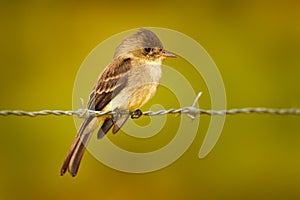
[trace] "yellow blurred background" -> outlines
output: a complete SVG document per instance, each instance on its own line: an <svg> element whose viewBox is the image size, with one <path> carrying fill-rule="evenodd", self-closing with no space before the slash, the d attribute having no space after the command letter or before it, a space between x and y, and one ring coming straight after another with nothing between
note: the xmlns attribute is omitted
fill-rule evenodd
<svg viewBox="0 0 300 200"><path fill-rule="evenodd" d="M300 107L300 25L300 2L291 0L285 1L240 1L236 0L178 1L93 1L84 3L79 1L30 1L18 2L0 1L0 57L1 61L0 74L0 109L18 109L29 110L52 109L71 109L73 84L80 65L91 50L102 41L115 34L129 29L141 27L162 27L176 30L193 38L205 48L216 63L222 75L226 89L228 108L255 106L278 107ZM78 176L74 179L69 176L59 177L59 169L76 132L72 117L47 116L34 118L24 117L0 117L1 138L0 143L0 199L169 199L300 199L300 120L299 116L245 115L227 116L222 136L212 152L202 160L198 159L198 154L209 120L209 116L201 116L199 132L193 144L181 158L167 168L147 174L128 174L111 169L100 163L89 154L85 154ZM176 103L162 98L158 95L147 106L145 110L154 103L170 104L170 107L176 107ZM189 74L196 92L207 88L202 80L193 79L193 74ZM170 140L169 131L164 129L160 145ZM201 107L209 109L209 99L207 95L200 103ZM146 117L139 123L148 123ZM121 147L131 149L122 142ZM118 144L117 138L110 137ZM176 60L168 62L176 65Z"/></svg>

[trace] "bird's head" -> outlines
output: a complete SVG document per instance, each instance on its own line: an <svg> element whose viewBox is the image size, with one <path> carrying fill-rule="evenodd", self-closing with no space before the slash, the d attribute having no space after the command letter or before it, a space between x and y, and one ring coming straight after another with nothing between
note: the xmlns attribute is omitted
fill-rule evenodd
<svg viewBox="0 0 300 200"><path fill-rule="evenodd" d="M152 31L145 29L140 29L138 32L126 38L120 43L115 52L114 58L120 57L120 56L129 58L132 57L138 58L150 61L160 61L166 58L171 57L175 57L177 56L164 50L163 46L157 35L152 32Z"/></svg>

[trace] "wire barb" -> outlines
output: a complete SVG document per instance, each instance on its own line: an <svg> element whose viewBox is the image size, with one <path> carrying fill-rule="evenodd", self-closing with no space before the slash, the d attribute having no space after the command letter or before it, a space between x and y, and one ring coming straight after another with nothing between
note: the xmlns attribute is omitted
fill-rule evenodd
<svg viewBox="0 0 300 200"><path fill-rule="evenodd" d="M194 120L197 114L198 114L197 110L196 105L200 98L202 94L202 92L199 92L194 101L192 105L193 106L189 108L187 115L190 119Z"/></svg>

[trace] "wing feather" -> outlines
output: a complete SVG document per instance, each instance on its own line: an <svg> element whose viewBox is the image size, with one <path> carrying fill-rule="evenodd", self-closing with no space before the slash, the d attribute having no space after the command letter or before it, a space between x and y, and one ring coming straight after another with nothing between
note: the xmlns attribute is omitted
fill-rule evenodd
<svg viewBox="0 0 300 200"><path fill-rule="evenodd" d="M109 104L112 99L126 86L128 79L128 73L127 73L131 68L132 67L130 58L126 59L118 59L113 62L106 68L98 80L90 96L90 99L88 103L88 109L90 109L100 111L108 104Z"/></svg>

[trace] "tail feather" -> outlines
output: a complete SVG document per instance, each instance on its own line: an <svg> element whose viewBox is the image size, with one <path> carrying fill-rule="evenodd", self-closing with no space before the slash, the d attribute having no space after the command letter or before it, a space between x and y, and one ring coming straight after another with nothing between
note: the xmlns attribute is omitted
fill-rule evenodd
<svg viewBox="0 0 300 200"><path fill-rule="evenodd" d="M86 148L86 146L93 132L98 125L99 121L95 118L91 117L89 118L83 122L78 133L75 138L71 146L67 156L65 159L61 169L60 174L62 176L68 171L73 177L77 174L80 163L81 160Z"/></svg>
<svg viewBox="0 0 300 200"><path fill-rule="evenodd" d="M100 124L103 119L104 121L101 127L98 132L98 139L102 138L113 126L113 133L114 133L118 132L128 118L128 116L125 116L115 121L111 118L101 119L99 119L92 117L89 118L84 121L81 126L78 133L75 138L73 142L66 158L65 159L61 169L60 174L62 177L68 170L73 178L77 174L80 163L86 148L86 146L90 139L94 131L98 126L99 122Z"/></svg>
<svg viewBox="0 0 300 200"><path fill-rule="evenodd" d="M69 164L72 157L74 153L74 151L76 147L77 146L80 139L79 135L78 134L75 138L74 142L73 140L72 146L71 146L67 156L65 159L63 164L61 168L60 175L63 176L66 172L68 169Z"/></svg>
<svg viewBox="0 0 300 200"><path fill-rule="evenodd" d="M101 127L98 131L97 135L97 139L100 139L105 136L105 135L111 128L114 124L114 122L112 118L106 118Z"/></svg>
<svg viewBox="0 0 300 200"><path fill-rule="evenodd" d="M73 175L73 178L77 174L80 163L86 148L86 146L92 134L92 132L83 136L83 138L79 139L79 141L76 146L74 150L73 155L70 159L68 167L68 170L72 177Z"/></svg>
<svg viewBox="0 0 300 200"><path fill-rule="evenodd" d="M127 120L129 116L130 115L123 115L123 116L116 120L116 123L115 121L114 126L112 132L113 134L117 133Z"/></svg>
<svg viewBox="0 0 300 200"><path fill-rule="evenodd" d="M72 145L66 158L65 159L61 169L60 175L63 176L68 170L73 177L76 176L81 160L86 148L86 144L87 144L92 134L92 132L89 133L84 135L82 138L78 135L76 137Z"/></svg>

